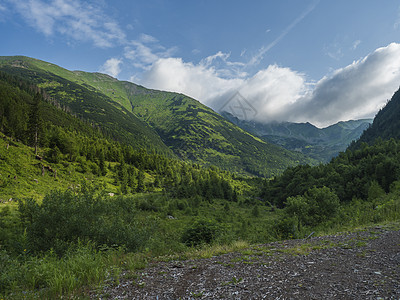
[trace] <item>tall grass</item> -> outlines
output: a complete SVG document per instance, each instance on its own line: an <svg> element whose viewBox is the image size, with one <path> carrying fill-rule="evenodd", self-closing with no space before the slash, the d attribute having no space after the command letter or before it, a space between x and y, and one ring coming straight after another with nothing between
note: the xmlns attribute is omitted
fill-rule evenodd
<svg viewBox="0 0 400 300"><path fill-rule="evenodd" d="M78 294L81 294L84 288L90 286L97 287L105 282L118 283L122 270L133 271L144 267L146 263L144 255L127 254L124 249L114 249L106 248L102 250L97 250L91 242L86 244L79 244L71 248L66 255L60 258L54 252L50 251L41 256L29 256L17 258L13 258L7 255L5 251L0 252L0 266L2 269L0 272L0 299L37 298L35 299L47 298L51 299L58 298L64 295L71 297Z"/></svg>

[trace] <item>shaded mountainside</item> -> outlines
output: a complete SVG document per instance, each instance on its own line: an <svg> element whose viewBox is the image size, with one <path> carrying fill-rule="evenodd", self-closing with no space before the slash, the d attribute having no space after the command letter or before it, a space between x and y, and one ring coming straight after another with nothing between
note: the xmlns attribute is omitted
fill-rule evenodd
<svg viewBox="0 0 400 300"><path fill-rule="evenodd" d="M330 159L346 149L351 142L358 139L365 129L367 129L372 122L372 119L352 120L335 124L321 129L309 123L274 122L265 124L257 122L241 120L227 112L221 113L224 117L240 127L268 142L273 143L293 151L298 151L322 162L328 162Z"/></svg>
<svg viewBox="0 0 400 300"><path fill-rule="evenodd" d="M372 124L362 135L359 140L350 147L351 149L355 149L360 147L363 142L370 144L373 144L376 139L380 138L386 140L393 138L400 139L400 90L396 91L390 101L377 114Z"/></svg>
<svg viewBox="0 0 400 300"><path fill-rule="evenodd" d="M3 58L0 58L0 71L19 77L42 89L51 100L58 106L62 107L79 118L91 121L94 127L98 127L117 140L132 146L138 149L141 148L152 150L171 156L173 155L169 148L164 144L157 133L134 115L122 106L114 102L108 97L89 87L82 84L78 84L74 82L37 67L30 62L34 59L19 58Z"/></svg>
<svg viewBox="0 0 400 300"><path fill-rule="evenodd" d="M96 125L108 128L118 139L129 139L132 146L136 143L145 148L154 148L160 152L167 153L175 153L178 157L206 165L215 165L229 171L270 177L280 173L289 166L293 166L298 164L315 163L315 161L300 153L291 152L273 144L264 141L239 128L226 120L212 110L193 99L181 94L151 90L142 87L129 82L123 82L104 74L76 71L72 72L49 63L34 59L23 57L1 57L0 62L0 70L9 73L17 75L30 80L46 91L46 93L62 104L67 106L77 115L94 121Z"/></svg>

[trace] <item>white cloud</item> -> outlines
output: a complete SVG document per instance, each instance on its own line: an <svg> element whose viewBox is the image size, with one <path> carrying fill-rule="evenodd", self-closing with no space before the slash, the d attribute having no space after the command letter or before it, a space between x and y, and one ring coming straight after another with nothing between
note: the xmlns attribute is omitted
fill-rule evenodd
<svg viewBox="0 0 400 300"><path fill-rule="evenodd" d="M6 20L8 15L8 9L5 5L0 3L0 22L2 22Z"/></svg>
<svg viewBox="0 0 400 300"><path fill-rule="evenodd" d="M110 58L100 67L99 71L103 73L105 73L113 77L117 77L121 71L121 67L120 66L123 60L115 58Z"/></svg>
<svg viewBox="0 0 400 300"><path fill-rule="evenodd" d="M275 65L271 65L252 76L225 77L225 73L220 71L228 67L228 63L219 67L215 67L215 59L221 59L229 63L227 54L218 53L205 59L197 64L185 62L180 58L160 58L152 64L141 79L140 83L151 88L184 93L196 99L218 111L230 98L237 90L246 99L257 112L254 118L262 122L276 121L310 122L319 126L326 126L342 120L356 119L373 116L379 110L398 88L400 83L400 44L393 43L385 47L377 49L369 55L344 68L336 70L329 76L323 78L316 83L308 81L305 75L295 71Z"/></svg>
<svg viewBox="0 0 400 300"><path fill-rule="evenodd" d="M176 50L176 48L166 48L158 44L158 40L151 36L146 34L142 34L138 40L134 40L130 42L128 46L125 47L124 52L124 57L130 60L135 67L144 70L148 70L158 59L170 57Z"/></svg>
<svg viewBox="0 0 400 300"><path fill-rule="evenodd" d="M153 88L170 91L183 93L201 101L207 105L211 105L215 98L220 97L225 93L234 91L237 87L243 85L244 79L225 79L219 76L218 72L215 68L201 64L186 63L180 58L161 58L156 61L144 75L140 82L148 87Z"/></svg>
<svg viewBox="0 0 400 300"><path fill-rule="evenodd" d="M294 104L298 99L307 93L308 89L306 83L306 79L304 75L287 68L280 67L276 65L270 65L268 68L260 71L251 78L247 80L240 92L253 106L257 111L256 120L262 122L269 122L274 120L281 121L287 121L286 116L287 107Z"/></svg>
<svg viewBox="0 0 400 300"><path fill-rule="evenodd" d="M193 49L192 52L192 54L197 55L201 53L201 50L197 49Z"/></svg>
<svg viewBox="0 0 400 300"><path fill-rule="evenodd" d="M395 28L393 29L398 29L400 26L400 5L398 8L397 18L393 26Z"/></svg>
<svg viewBox="0 0 400 300"><path fill-rule="evenodd" d="M154 37L150 35L142 33L140 37L140 40L144 43L154 43L159 41Z"/></svg>
<svg viewBox="0 0 400 300"><path fill-rule="evenodd" d="M392 43L386 47L380 48L364 58L354 62L350 65L344 68L336 70L331 77L325 77L318 82L311 94L299 99L287 112L287 117L293 121L309 121L315 124L323 126L331 124L340 120L356 119L366 117L373 117L377 111L380 109L399 87L400 81L400 44Z"/></svg>
<svg viewBox="0 0 400 300"><path fill-rule="evenodd" d="M355 42L354 40L352 47L351 48L352 50L356 50L361 43L361 40L356 40Z"/></svg>
<svg viewBox="0 0 400 300"><path fill-rule="evenodd" d="M335 60L339 61L344 55L343 53L341 44L337 42L334 42L334 43L324 47L324 51L326 55Z"/></svg>
<svg viewBox="0 0 400 300"><path fill-rule="evenodd" d="M76 0L53 0L49 1L39 0L9 0L14 6L17 11L23 16L30 25L47 36L53 36L57 34L61 34L69 37L75 40L92 42L95 46L103 48L111 47L116 43L123 44L125 40L125 34L120 28L117 22L108 18L105 14L99 7L89 3Z"/></svg>

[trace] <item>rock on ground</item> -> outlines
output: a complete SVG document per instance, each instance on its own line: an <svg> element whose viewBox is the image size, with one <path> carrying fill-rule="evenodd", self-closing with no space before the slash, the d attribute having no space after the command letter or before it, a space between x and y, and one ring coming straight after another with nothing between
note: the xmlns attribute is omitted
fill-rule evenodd
<svg viewBox="0 0 400 300"><path fill-rule="evenodd" d="M91 294L92 299L291 299L400 299L400 231L376 227L364 231L343 235L318 237L307 240L293 240L254 246L242 251L204 259L152 263L145 269L138 272L135 280L121 280L119 286L108 286L99 294Z"/></svg>

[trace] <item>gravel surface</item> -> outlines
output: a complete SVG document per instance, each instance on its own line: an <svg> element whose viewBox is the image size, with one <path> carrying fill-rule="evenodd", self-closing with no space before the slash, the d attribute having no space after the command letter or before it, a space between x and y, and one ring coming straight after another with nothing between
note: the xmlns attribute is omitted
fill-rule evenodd
<svg viewBox="0 0 400 300"><path fill-rule="evenodd" d="M400 299L400 231L381 227L376 227L355 233L312 238L307 240L292 240L254 246L248 249L206 259L201 259L152 263L145 269L138 272L135 280L122 279L118 286L106 286L101 293L91 295L91 299Z"/></svg>

